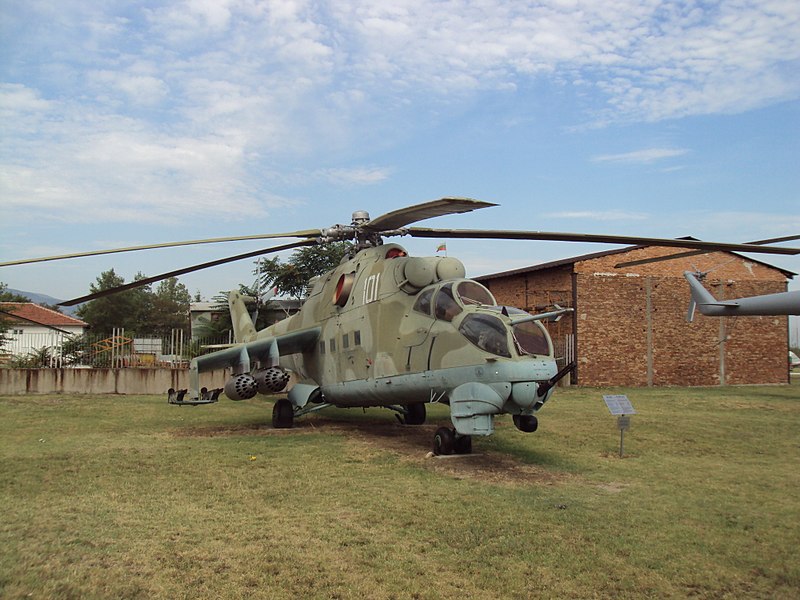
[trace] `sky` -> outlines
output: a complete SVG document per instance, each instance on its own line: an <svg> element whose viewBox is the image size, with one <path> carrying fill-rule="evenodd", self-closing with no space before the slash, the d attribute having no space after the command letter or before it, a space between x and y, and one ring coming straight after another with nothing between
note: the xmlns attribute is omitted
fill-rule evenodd
<svg viewBox="0 0 800 600"><path fill-rule="evenodd" d="M213 0L114 2L4 0L0 10L0 261L179 240L293 231L349 223L353 210L367 210L373 216L444 196L474 197L500 206L421 222L419 226L584 232L742 242L800 233L800 4L795 0L738 0L691 2L640 0L511 2L498 0L303 1ZM2 268L0 280L9 287L65 299L85 295L101 272L114 268L126 281L272 245L261 241L189 247ZM448 254L462 259L471 277L612 248L571 243L448 240ZM254 281L252 259L180 277L188 289L206 298ZM416 255L435 255L438 240L394 239ZM758 259L800 274L800 257L762 257ZM789 287L800 289L800 276Z"/></svg>

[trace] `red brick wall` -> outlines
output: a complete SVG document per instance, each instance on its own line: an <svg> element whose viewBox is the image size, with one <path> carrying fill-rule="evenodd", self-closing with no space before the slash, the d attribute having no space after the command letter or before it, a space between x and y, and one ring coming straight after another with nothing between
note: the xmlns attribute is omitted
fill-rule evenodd
<svg viewBox="0 0 800 600"><path fill-rule="evenodd" d="M488 280L488 284L500 303L509 304L535 312L540 304L554 303L552 298L559 297L561 306L571 306L573 268L577 290L575 325L577 336L578 382L583 385L617 385L636 386L786 383L788 379L786 352L788 341L788 317L705 317L698 312L693 323L686 322L690 293L682 272L696 269L709 270L705 285L720 299L786 291L786 279L779 270L727 253L716 253L619 269L614 266L620 262L674 253L673 249L647 248L576 262L571 265ZM555 337L570 332L574 323L566 317L561 323L547 326Z"/></svg>

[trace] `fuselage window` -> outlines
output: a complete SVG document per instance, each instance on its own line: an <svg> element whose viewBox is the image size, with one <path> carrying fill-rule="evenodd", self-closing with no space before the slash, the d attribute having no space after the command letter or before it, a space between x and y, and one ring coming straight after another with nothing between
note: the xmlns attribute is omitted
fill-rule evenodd
<svg viewBox="0 0 800 600"><path fill-rule="evenodd" d="M507 330L502 321L491 315L477 313L465 316L459 327L459 331L471 342L481 349L496 355L510 358Z"/></svg>
<svg viewBox="0 0 800 600"><path fill-rule="evenodd" d="M435 302L435 316L439 319L450 321L462 311L462 309L455 300L453 296L452 284L448 284L441 287L436 295Z"/></svg>
<svg viewBox="0 0 800 600"><path fill-rule="evenodd" d="M319 352L324 355L326 352L326 345L324 341L320 341L319 344Z"/></svg>
<svg viewBox="0 0 800 600"><path fill-rule="evenodd" d="M342 346L344 350L349 348L349 334L343 334L342 342Z"/></svg>
<svg viewBox="0 0 800 600"><path fill-rule="evenodd" d="M356 346L360 346L361 344L361 335L360 330L356 330L354 333L354 345Z"/></svg>
<svg viewBox="0 0 800 600"><path fill-rule="evenodd" d="M331 338L329 341L329 344L330 352L335 352L336 350L336 342L335 338Z"/></svg>
<svg viewBox="0 0 800 600"><path fill-rule="evenodd" d="M414 310L430 316L431 312L432 300L434 289L430 288L425 290L420 293L416 301L414 306Z"/></svg>

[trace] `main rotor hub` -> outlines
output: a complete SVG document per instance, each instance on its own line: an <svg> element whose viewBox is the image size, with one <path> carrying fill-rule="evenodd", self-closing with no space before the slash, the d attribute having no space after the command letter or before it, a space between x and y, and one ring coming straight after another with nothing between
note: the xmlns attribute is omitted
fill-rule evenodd
<svg viewBox="0 0 800 600"><path fill-rule="evenodd" d="M362 210L353 212L352 217L352 225L359 226L364 224L370 221L369 212Z"/></svg>

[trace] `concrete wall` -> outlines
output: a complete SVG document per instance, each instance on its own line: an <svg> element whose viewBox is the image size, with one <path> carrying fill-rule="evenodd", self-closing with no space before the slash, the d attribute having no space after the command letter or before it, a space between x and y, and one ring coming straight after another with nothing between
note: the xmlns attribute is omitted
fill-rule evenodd
<svg viewBox="0 0 800 600"><path fill-rule="evenodd" d="M78 394L166 394L169 388L180 389L188 388L189 371L185 369L145 368L107 369L84 369L62 368L60 369L0 369L0 394L11 395L63 393ZM210 389L223 386L229 375L228 370L217 370L201 374L201 385Z"/></svg>

